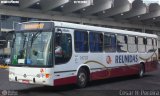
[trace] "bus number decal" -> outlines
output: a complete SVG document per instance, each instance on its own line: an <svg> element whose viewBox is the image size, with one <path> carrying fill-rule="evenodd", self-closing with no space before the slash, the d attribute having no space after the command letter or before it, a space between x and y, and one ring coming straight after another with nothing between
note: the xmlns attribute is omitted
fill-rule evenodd
<svg viewBox="0 0 160 96"><path fill-rule="evenodd" d="M80 60L84 61L82 60L88 60L88 56L80 56Z"/></svg>

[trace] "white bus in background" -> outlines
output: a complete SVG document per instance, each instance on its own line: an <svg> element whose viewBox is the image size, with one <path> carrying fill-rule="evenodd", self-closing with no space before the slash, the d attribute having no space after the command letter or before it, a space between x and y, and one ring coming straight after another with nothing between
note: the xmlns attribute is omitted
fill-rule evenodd
<svg viewBox="0 0 160 96"><path fill-rule="evenodd" d="M157 39L157 35L136 32L116 29L99 27L62 22L50 21L37 21L35 22L30 22L20 23L15 26L15 32L13 37L13 41L11 55L11 64L9 68L9 80L11 81L30 84L39 84L44 85L55 86L69 84L76 84L80 87L85 87L89 81L94 80L116 77L120 76L124 76L137 74L139 77L143 77L144 73L153 71L158 68L158 60ZM56 48L60 48L59 52L55 52Z"/></svg>

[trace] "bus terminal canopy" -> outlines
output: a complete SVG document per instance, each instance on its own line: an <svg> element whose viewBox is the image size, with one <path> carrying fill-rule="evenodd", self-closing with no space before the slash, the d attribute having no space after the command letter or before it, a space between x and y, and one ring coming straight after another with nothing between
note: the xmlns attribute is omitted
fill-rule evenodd
<svg viewBox="0 0 160 96"><path fill-rule="evenodd" d="M159 31L160 29L160 6L158 2L151 2L147 3L147 0L0 0L0 15L7 15L24 17L41 19L52 20L64 21L71 22L87 24L95 25L110 26L120 27L127 28L144 29L142 28L149 30L154 30Z"/></svg>

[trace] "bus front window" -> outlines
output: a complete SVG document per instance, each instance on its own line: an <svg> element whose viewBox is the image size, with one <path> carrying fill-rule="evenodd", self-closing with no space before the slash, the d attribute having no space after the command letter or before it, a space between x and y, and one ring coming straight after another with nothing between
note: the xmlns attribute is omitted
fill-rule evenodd
<svg viewBox="0 0 160 96"><path fill-rule="evenodd" d="M50 47L51 38L52 36L52 32L18 32L20 33L15 33L16 35L14 44L12 52L13 56L12 57L12 63L13 65L26 66L35 66L39 67L44 66L49 66L53 65L48 63L48 59L50 55L49 51Z"/></svg>

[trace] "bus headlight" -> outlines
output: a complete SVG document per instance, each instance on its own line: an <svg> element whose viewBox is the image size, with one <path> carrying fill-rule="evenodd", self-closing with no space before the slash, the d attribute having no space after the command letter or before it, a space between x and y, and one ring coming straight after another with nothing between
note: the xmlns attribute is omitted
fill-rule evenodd
<svg viewBox="0 0 160 96"><path fill-rule="evenodd" d="M40 73L42 74L37 74L36 77L41 78L42 78L46 75L44 74Z"/></svg>
<svg viewBox="0 0 160 96"><path fill-rule="evenodd" d="M50 74L37 74L36 77L41 78L45 78L43 77L48 78L50 77Z"/></svg>
<svg viewBox="0 0 160 96"><path fill-rule="evenodd" d="M40 78L40 74L37 74L36 77Z"/></svg>

